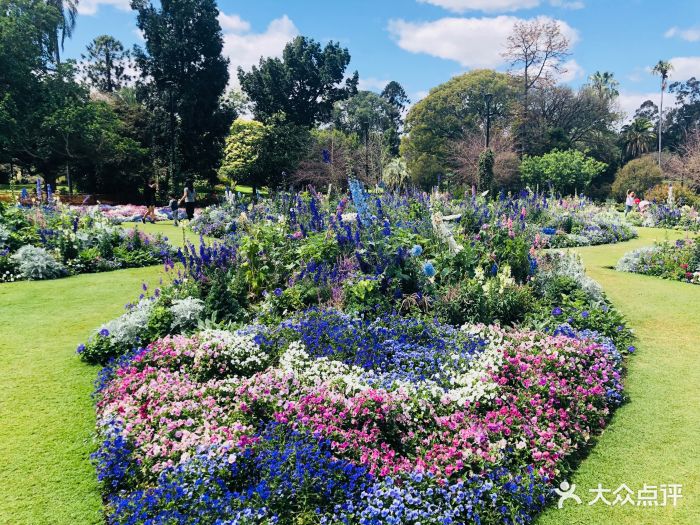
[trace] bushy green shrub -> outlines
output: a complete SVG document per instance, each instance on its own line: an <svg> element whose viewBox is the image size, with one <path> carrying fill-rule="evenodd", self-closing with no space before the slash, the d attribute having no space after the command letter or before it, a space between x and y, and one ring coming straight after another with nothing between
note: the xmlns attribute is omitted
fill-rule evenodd
<svg viewBox="0 0 700 525"><path fill-rule="evenodd" d="M615 177L611 190L613 197L619 200L624 200L628 191L633 191L639 196L645 196L647 191L663 181L662 172L653 157L646 156L632 160L619 169Z"/></svg>
<svg viewBox="0 0 700 525"><path fill-rule="evenodd" d="M538 186L544 190L551 185L552 190L565 195L572 194L576 191L583 192L590 184L593 178L605 170L606 164L589 157L577 150L568 150L564 151L554 150L541 156L532 157L526 155L521 164L520 169L522 181L532 187Z"/></svg>
<svg viewBox="0 0 700 525"><path fill-rule="evenodd" d="M700 203L700 195L687 187L674 184L673 187L673 194L675 203L677 206L688 205L693 206ZM644 195L645 199L653 202L662 203L667 203L668 200L669 188L667 184L658 184L647 191Z"/></svg>

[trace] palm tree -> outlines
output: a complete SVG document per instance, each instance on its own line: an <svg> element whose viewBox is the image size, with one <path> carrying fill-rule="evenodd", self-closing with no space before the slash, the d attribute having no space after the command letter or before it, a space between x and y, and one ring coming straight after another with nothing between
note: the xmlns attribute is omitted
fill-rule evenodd
<svg viewBox="0 0 700 525"><path fill-rule="evenodd" d="M625 152L629 158L635 158L649 151L654 140L655 136L652 122L644 117L638 117L629 124L622 127L621 133L621 137Z"/></svg>
<svg viewBox="0 0 700 525"><path fill-rule="evenodd" d="M619 82L614 79L614 74L610 72L603 72L597 71L589 77L591 87L592 87L601 98L608 98L612 99L620 95L618 90Z"/></svg>
<svg viewBox="0 0 700 525"><path fill-rule="evenodd" d="M55 59L57 64L60 63L60 50L62 50L66 38L70 38L75 28L77 15L77 9L79 0L47 0L47 4L56 8L61 16L59 21L55 29L55 34L51 35L52 46Z"/></svg>
<svg viewBox="0 0 700 525"><path fill-rule="evenodd" d="M661 165L662 137L663 107L663 94L666 87L666 82L670 72L673 68L672 64L669 61L661 60L652 68L652 73L661 77L661 91L659 111L658 138L658 161L660 167Z"/></svg>

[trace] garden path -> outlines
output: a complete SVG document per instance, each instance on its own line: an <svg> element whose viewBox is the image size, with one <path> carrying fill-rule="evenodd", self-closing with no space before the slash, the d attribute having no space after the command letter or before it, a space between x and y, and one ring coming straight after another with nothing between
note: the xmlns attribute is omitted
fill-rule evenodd
<svg viewBox="0 0 700 525"><path fill-rule="evenodd" d="M576 249L582 256L589 275L601 284L611 300L627 317L638 337L637 351L628 361L628 375L624 383L630 401L616 412L609 427L576 472L571 481L577 485L576 493L583 499L583 505L577 505L567 502L564 509L550 508L538 521L538 525L695 525L700 523L700 287L636 274L617 272L611 268L625 252L638 247L652 245L655 240L683 238L683 233L655 229L639 228L639 238L625 243ZM605 488L615 490L624 483L635 492L644 484L655 485L674 483L682 484L682 497L676 506L656 507L607 506L600 502L592 506L586 505L596 496L588 490L597 488L599 483Z"/></svg>

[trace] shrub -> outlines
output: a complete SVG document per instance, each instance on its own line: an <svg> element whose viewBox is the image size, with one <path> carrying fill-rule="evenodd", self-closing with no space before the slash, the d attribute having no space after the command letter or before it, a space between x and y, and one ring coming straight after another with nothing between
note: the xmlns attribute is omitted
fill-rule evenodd
<svg viewBox="0 0 700 525"><path fill-rule="evenodd" d="M538 157L525 156L520 167L523 182L531 186L537 186L545 188L551 185L551 190L566 194L572 194L576 191L581 192L589 186L593 178L605 170L606 164L589 157L576 150L568 150L564 151L555 150Z"/></svg>
<svg viewBox="0 0 700 525"><path fill-rule="evenodd" d="M687 187L674 184L673 187L673 192L675 204L679 206L686 205L694 206L700 203L700 195L693 191ZM668 199L669 188L667 184L659 184L648 190L644 195L645 199L653 202L662 203L667 203Z"/></svg>
<svg viewBox="0 0 700 525"><path fill-rule="evenodd" d="M662 173L653 157L649 156L634 159L623 166L617 173L611 189L613 196L619 200L624 200L628 191L633 191L639 195L645 195L649 189L661 183L663 179Z"/></svg>
<svg viewBox="0 0 700 525"><path fill-rule="evenodd" d="M60 263L44 249L30 245L25 245L18 250L11 258L12 262L16 264L21 278L29 280L34 280L53 279L65 275L66 271L62 264Z"/></svg>

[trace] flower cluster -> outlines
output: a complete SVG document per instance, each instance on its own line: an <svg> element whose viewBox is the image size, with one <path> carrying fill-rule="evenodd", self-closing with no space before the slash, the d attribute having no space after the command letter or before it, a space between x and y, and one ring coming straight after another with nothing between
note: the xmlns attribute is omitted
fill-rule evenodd
<svg viewBox="0 0 700 525"><path fill-rule="evenodd" d="M137 267L157 264L169 257L171 251L166 238L150 236L136 230L128 230L113 226L101 215L83 215L70 207L52 206L27 208L20 206L9 208L2 206L0 210L0 273L6 276L3 280L25 279L29 280L52 279L71 274L108 271L120 268Z"/></svg>
<svg viewBox="0 0 700 525"><path fill-rule="evenodd" d="M237 332L206 331L190 336L165 337L109 369L96 395L103 446L95 456L110 502L113 523L129 523L161 516L204 516L214 521L224 510L242 521L291 523L313 514L324 523L372 523L380 515L397 520L420 519L430 523L458 523L478 518L484 523L501 523L505 518L526 521L541 508L555 478L567 472L567 459L586 447L622 399L621 356L610 339L564 327L554 335L490 326L469 326L459 330L433 322L393 317L370 322L331 311L312 310L273 327L251 326ZM218 502L206 508L204 501Z"/></svg>
<svg viewBox="0 0 700 525"><path fill-rule="evenodd" d="M627 253L617 262L616 270L648 275L695 284L700 284L700 243L691 239L659 243L651 247L644 247Z"/></svg>

